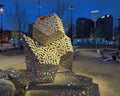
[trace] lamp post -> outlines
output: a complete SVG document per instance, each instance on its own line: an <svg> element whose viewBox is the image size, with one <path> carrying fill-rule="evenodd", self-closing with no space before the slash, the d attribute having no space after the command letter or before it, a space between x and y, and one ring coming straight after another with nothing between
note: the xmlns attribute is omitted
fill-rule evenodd
<svg viewBox="0 0 120 96"><path fill-rule="evenodd" d="M72 45L73 45L73 38L74 40L73 35L73 9L74 9L72 5L68 8L70 9L71 17L70 32L70 36ZM75 54L74 52L73 61L74 59L75 61ZM75 49L75 48L73 46L73 49L75 53Z"/></svg>
<svg viewBox="0 0 120 96"><path fill-rule="evenodd" d="M0 37L1 41L1 45L3 46L3 12L4 14L3 6L5 5L1 4L0 5L0 13L1 19L0 17L1 21L0 31L1 33L1 39Z"/></svg>
<svg viewBox="0 0 120 96"><path fill-rule="evenodd" d="M73 44L73 38L74 40L73 35L73 9L74 9L72 5L69 7L71 15L71 19L70 30L70 36L72 44Z"/></svg>
<svg viewBox="0 0 120 96"><path fill-rule="evenodd" d="M98 10L93 10L95 11L91 11L92 18L94 22L94 28L96 28L96 22L98 18L99 12Z"/></svg>
<svg viewBox="0 0 120 96"><path fill-rule="evenodd" d="M98 18L99 12L98 10L93 10L95 11L91 11L92 18L94 22L94 33L93 33L96 40L95 39L96 43L96 51L97 49L97 37L96 33L97 29L96 31L97 25L96 27L96 22Z"/></svg>
<svg viewBox="0 0 120 96"><path fill-rule="evenodd" d="M37 3L38 13L38 17L40 17L40 8L41 8L40 4L40 0L38 0Z"/></svg>

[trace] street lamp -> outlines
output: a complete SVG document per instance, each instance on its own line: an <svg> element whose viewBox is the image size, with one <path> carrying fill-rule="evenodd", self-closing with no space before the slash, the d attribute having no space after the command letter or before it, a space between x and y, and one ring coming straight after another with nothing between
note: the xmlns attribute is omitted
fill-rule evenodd
<svg viewBox="0 0 120 96"><path fill-rule="evenodd" d="M1 36L0 34L1 38L0 37L1 40L1 44L3 47L3 12L4 14L3 6L5 5L1 4L0 5L0 9L1 21L1 27L0 25L1 29L0 27Z"/></svg>
<svg viewBox="0 0 120 96"><path fill-rule="evenodd" d="M40 4L40 0L38 0L37 4L38 12L38 17L40 17L40 8L41 8Z"/></svg>
<svg viewBox="0 0 120 96"><path fill-rule="evenodd" d="M74 40L73 35L73 9L74 9L72 5L69 7L71 14L71 18L70 31L70 36L72 44L73 44L73 38Z"/></svg>
<svg viewBox="0 0 120 96"><path fill-rule="evenodd" d="M94 22L94 33L93 33L96 40L96 50L97 48L97 38L96 35L97 37L96 32L97 30L96 29L97 27L96 22L98 18L99 12L98 10L93 10L95 11L91 11L92 18Z"/></svg>
<svg viewBox="0 0 120 96"><path fill-rule="evenodd" d="M73 38L74 40L73 35L73 9L74 9L72 5L68 8L70 9L71 17L71 18L70 31L70 35L72 46L73 44ZM73 59L75 60L75 55L74 53ZM75 52L75 48L73 47L74 52Z"/></svg>
<svg viewBox="0 0 120 96"><path fill-rule="evenodd" d="M98 10L93 10L95 11L91 11L92 18L95 24L94 23L94 28L96 28L96 22L98 18L99 12Z"/></svg>

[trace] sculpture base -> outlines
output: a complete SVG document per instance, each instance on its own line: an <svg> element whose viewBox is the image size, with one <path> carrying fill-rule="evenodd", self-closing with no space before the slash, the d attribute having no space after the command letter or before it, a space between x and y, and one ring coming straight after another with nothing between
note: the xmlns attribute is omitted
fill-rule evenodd
<svg viewBox="0 0 120 96"><path fill-rule="evenodd" d="M100 96L99 91L98 85L92 82L92 78L84 77L86 76L77 75L72 72L68 71L64 72L61 72L57 73L54 83L40 84L32 85L32 83L29 85L28 90L30 91L30 95L28 96Z"/></svg>

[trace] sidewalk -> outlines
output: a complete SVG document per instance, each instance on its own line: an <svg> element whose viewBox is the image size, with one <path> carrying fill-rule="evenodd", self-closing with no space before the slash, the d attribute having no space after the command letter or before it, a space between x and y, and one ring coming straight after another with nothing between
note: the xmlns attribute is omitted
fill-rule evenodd
<svg viewBox="0 0 120 96"><path fill-rule="evenodd" d="M24 54L22 55L11 56L7 56L0 54L0 69L5 69L9 68L13 67L11 68L22 69L26 69L25 58Z"/></svg>

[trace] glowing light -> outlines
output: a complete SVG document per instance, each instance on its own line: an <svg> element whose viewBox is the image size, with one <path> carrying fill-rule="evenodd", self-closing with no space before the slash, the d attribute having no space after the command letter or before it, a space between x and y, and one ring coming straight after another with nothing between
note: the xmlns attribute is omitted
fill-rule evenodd
<svg viewBox="0 0 120 96"><path fill-rule="evenodd" d="M90 12L92 13L99 13L99 10L94 10L92 11Z"/></svg>
<svg viewBox="0 0 120 96"><path fill-rule="evenodd" d="M4 11L3 8L0 8L0 14L3 14Z"/></svg>
<svg viewBox="0 0 120 96"><path fill-rule="evenodd" d="M107 17L110 17L110 15L107 15Z"/></svg>
<svg viewBox="0 0 120 96"><path fill-rule="evenodd" d="M106 17L104 16L100 17L103 19Z"/></svg>

